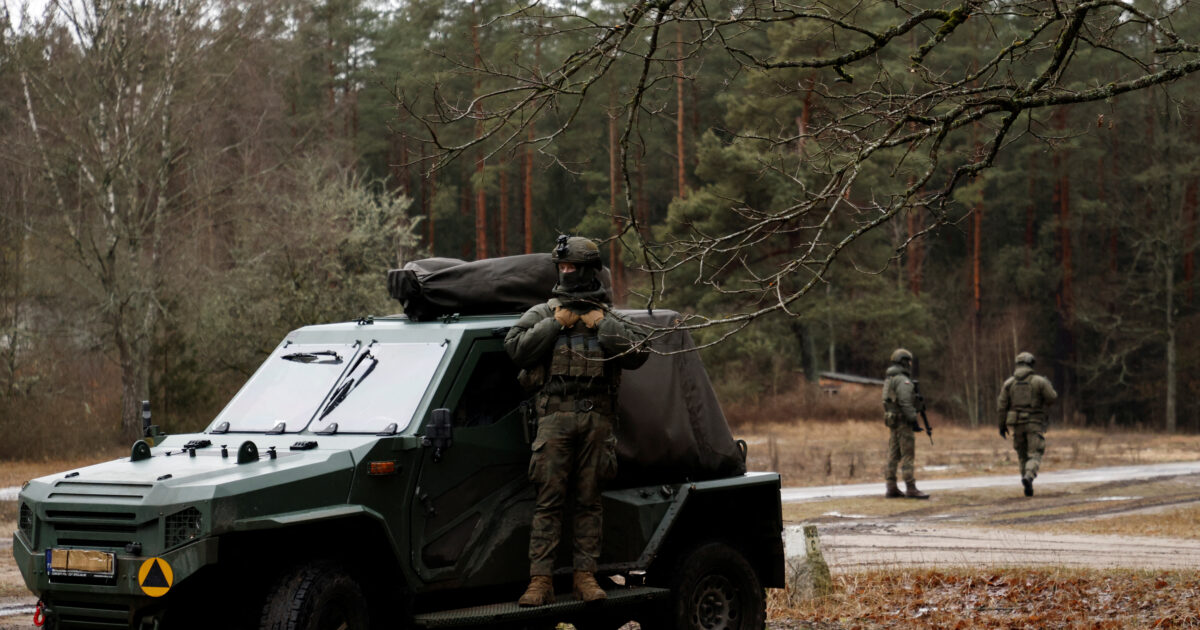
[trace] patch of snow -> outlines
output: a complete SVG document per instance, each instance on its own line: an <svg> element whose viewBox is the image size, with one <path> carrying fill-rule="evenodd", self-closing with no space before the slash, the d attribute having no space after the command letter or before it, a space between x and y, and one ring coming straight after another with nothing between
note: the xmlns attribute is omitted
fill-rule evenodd
<svg viewBox="0 0 1200 630"><path fill-rule="evenodd" d="M839 518L858 519L869 518L865 515L849 514L842 514L838 512L834 511L832 512L828 512L823 514L823 516L829 516Z"/></svg>

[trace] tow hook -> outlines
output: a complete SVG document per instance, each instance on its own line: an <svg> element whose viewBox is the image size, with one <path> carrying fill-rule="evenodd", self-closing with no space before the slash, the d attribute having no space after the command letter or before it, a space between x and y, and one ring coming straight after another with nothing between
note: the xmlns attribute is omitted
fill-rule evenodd
<svg viewBox="0 0 1200 630"><path fill-rule="evenodd" d="M45 624L44 609L44 601L38 600L33 617L33 624L37 627L41 627Z"/></svg>

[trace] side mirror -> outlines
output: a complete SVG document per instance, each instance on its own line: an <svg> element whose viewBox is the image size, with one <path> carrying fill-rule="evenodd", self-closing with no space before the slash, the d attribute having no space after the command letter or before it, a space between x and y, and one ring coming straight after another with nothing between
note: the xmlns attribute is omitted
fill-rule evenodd
<svg viewBox="0 0 1200 630"><path fill-rule="evenodd" d="M149 445L153 446L158 438L165 436L158 425L151 424L150 400L144 400L142 403L142 419L143 437Z"/></svg>
<svg viewBox="0 0 1200 630"><path fill-rule="evenodd" d="M422 445L426 447L432 447L434 451L431 460L436 463L441 460L444 450L453 445L453 430L450 410L446 408L440 408L432 411L430 420L426 428L425 435L422 440Z"/></svg>

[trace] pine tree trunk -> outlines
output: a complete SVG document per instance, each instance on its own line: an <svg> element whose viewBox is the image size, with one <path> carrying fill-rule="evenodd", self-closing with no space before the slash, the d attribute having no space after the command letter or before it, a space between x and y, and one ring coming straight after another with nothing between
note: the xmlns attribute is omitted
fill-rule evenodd
<svg viewBox="0 0 1200 630"><path fill-rule="evenodd" d="M616 108L616 89L615 82L610 85L608 122L610 198L610 215L612 219L614 238L611 242L609 250L610 256L610 265L613 287L613 302L619 305L624 304L625 292L624 271L621 256L621 237L623 222L618 212L618 201L619 155Z"/></svg>
<svg viewBox="0 0 1200 630"><path fill-rule="evenodd" d="M499 195L499 226L498 233L499 241L498 246L499 256L504 256L508 255L507 235L509 226L509 209L508 172L507 163L502 160L500 164L499 181L500 188Z"/></svg>
<svg viewBox="0 0 1200 630"><path fill-rule="evenodd" d="M1070 180L1062 150L1056 150L1053 155L1052 171L1055 176L1053 199L1058 215L1058 254L1061 276L1056 297L1058 321L1056 340L1056 372L1062 385L1060 398L1064 424L1072 422L1074 417L1072 399L1074 395L1073 386L1074 343L1073 332L1073 297L1072 280L1074 274L1072 256L1072 236L1070 224ZM1054 113L1055 127L1060 133L1065 134L1067 107L1061 107Z"/></svg>
<svg viewBox="0 0 1200 630"><path fill-rule="evenodd" d="M979 426L981 418L981 386L979 376L980 333L982 322L982 308L981 255L983 216L984 208L982 200L975 205L973 213L972 279L973 298L972 307L972 396L972 406L969 415L972 428Z"/></svg>
<svg viewBox="0 0 1200 630"><path fill-rule="evenodd" d="M484 259L488 257L487 229L486 194L484 183L485 161L483 150L480 147L480 155L476 162L475 201L475 241L476 259ZM479 1L472 4L475 17L471 25L471 34L474 53L475 68L479 70L483 67L479 31ZM474 133L476 139L482 138L483 130L481 106L476 102L475 109L477 117ZM479 97L482 92L480 73L476 73L476 80L474 84L474 96Z"/></svg>
<svg viewBox="0 0 1200 630"><path fill-rule="evenodd" d="M682 199L686 197L685 142L684 80L683 43L682 25L678 30L677 43L676 79L677 95L676 145L677 154L677 196Z"/></svg>
<svg viewBox="0 0 1200 630"><path fill-rule="evenodd" d="M906 216L908 241L906 265L909 289L914 296L919 296L921 292L922 246L920 240L915 238L920 231L922 223L922 213L920 205L910 208ZM913 181L910 177L910 186Z"/></svg>
<svg viewBox="0 0 1200 630"><path fill-rule="evenodd" d="M533 190L532 186L533 168L533 154L530 143L525 150L524 161L523 201L524 205L523 219L524 253L533 253L533 232L532 228L533 218ZM533 129L529 128L528 135L531 144L533 139Z"/></svg>
<svg viewBox="0 0 1200 630"><path fill-rule="evenodd" d="M1174 256L1167 256L1165 268L1166 314L1166 393L1165 428L1168 433L1174 433L1177 429L1177 359L1176 324L1173 311L1175 298L1174 273Z"/></svg>
<svg viewBox="0 0 1200 630"><path fill-rule="evenodd" d="M1196 238L1198 189L1196 177L1191 177L1185 186L1183 219L1184 223L1184 249L1183 266L1186 301L1189 305L1193 299L1195 256L1194 244Z"/></svg>
<svg viewBox="0 0 1200 630"><path fill-rule="evenodd" d="M427 241L428 251L430 256L436 256L436 241L435 218L433 212L433 201L436 193L437 183L433 172L426 171L423 177L424 183L422 187L422 211L427 220ZM423 146L422 151L422 159L421 163L424 164L427 157L425 148Z"/></svg>

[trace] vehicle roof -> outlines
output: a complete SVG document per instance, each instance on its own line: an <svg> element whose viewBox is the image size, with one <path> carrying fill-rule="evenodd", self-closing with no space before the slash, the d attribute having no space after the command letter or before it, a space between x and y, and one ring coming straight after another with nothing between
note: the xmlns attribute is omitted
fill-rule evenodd
<svg viewBox="0 0 1200 630"><path fill-rule="evenodd" d="M492 330L513 325L520 316L520 312L471 316L451 316L423 322L414 321L402 314L366 318L350 321L306 326L292 331L286 337L284 342L323 342L350 338L368 337L383 342L394 341L428 341L457 340L470 331Z"/></svg>

